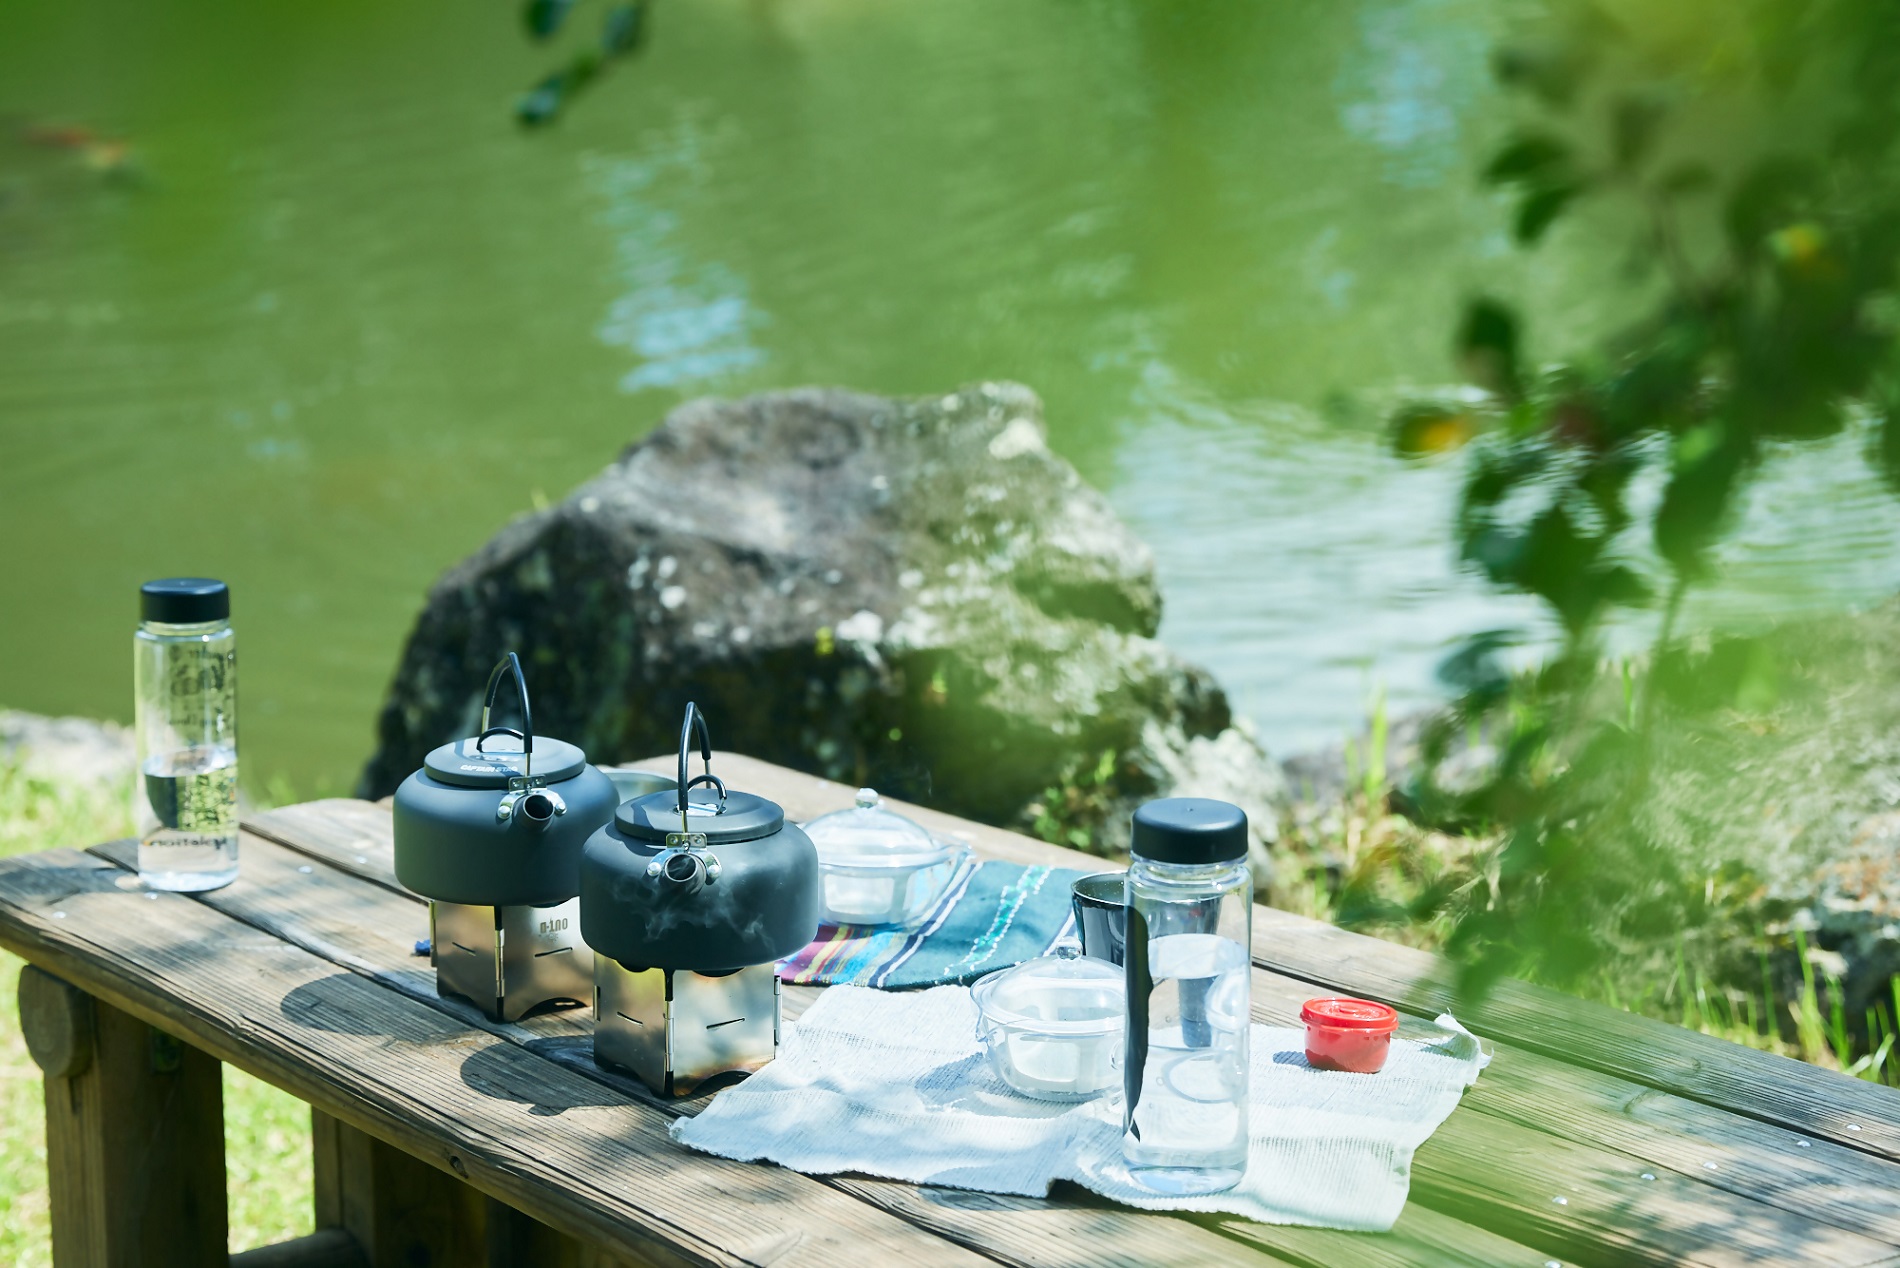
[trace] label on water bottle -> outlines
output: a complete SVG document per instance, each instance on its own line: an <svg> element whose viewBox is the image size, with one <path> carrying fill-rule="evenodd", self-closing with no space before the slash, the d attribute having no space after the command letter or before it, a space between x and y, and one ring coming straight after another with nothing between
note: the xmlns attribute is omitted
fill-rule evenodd
<svg viewBox="0 0 1900 1268"><path fill-rule="evenodd" d="M228 749L196 749L148 758L143 771L139 871L148 884L161 888L202 888L196 877L214 884L225 883L235 871L238 851L237 766L235 753Z"/></svg>

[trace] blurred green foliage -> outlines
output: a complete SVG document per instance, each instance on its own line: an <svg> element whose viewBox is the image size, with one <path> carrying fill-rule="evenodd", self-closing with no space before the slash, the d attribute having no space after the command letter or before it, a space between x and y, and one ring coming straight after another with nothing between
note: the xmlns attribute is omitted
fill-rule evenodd
<svg viewBox="0 0 1900 1268"><path fill-rule="evenodd" d="M1498 587L1540 598L1562 631L1559 646L1534 672L1510 673L1502 659L1519 634L1489 630L1470 639L1441 668L1458 699L1423 737L1424 770L1399 800L1420 824L1494 838L1499 846L1411 900L1409 918L1447 923L1470 990L1512 971L1563 984L1590 974L1619 943L1652 943L1719 915L1715 890L1654 834L1644 812L1665 734L1684 734L1683 719L1771 708L1780 676L1764 640L1684 641L1677 626L1685 590L1702 581L1740 493L1774 445L1823 439L1868 419L1874 464L1900 489L1900 358L1896 358L1896 266L1900 264L1900 0L1702 0L1670 6L1571 4L1497 49L1494 71L1519 102L1515 128L1485 166L1482 178L1511 194L1510 231L1528 251L1569 217L1622 241L1636 282L1631 317L1601 345L1554 363L1527 354L1527 317L1492 296L1472 300L1455 334L1461 369L1486 395L1476 407L1413 405L1392 421L1395 449L1419 458L1471 443L1455 527L1463 559ZM1636 667L1607 660L1605 624L1634 609L1656 609L1654 646Z"/></svg>
<svg viewBox="0 0 1900 1268"><path fill-rule="evenodd" d="M524 127L538 127L555 121L575 97L613 63L630 55L641 46L648 24L649 0L634 0L609 4L596 37L580 45L560 67L546 75L517 101L516 117ZM520 16L527 35L538 43L552 42L566 25L578 0L524 0Z"/></svg>

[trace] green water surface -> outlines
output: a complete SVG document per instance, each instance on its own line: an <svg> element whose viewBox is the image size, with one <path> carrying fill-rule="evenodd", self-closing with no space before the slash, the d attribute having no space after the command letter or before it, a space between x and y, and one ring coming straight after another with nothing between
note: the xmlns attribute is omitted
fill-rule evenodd
<svg viewBox="0 0 1900 1268"><path fill-rule="evenodd" d="M231 581L240 633L246 780L286 775L299 793L347 788L370 745L373 716L407 627L430 581L508 519L590 475L684 398L814 382L933 394L971 379L1017 378L1044 395L1053 441L1154 545L1169 606L1164 637L1214 669L1275 748L1327 742L1354 724L1376 682L1402 707L1432 698L1431 664L1456 634L1525 615L1454 571L1446 528L1455 469L1409 470L1380 452L1377 413L1400 387L1448 381L1447 341L1460 296L1484 286L1549 311L1537 335L1558 347L1600 326L1614 268L1581 226L1527 261L1507 244L1501 204L1470 176L1503 127L1485 56L1505 14L1476 0L662 0L646 52L604 80L554 129L524 135L509 117L513 96L558 60L522 37L510 4L439 0L291 5L179 0L13 0L0 10L0 519L10 574L0 596L0 705L125 718L137 583L156 574L208 573ZM1832 573L1796 550L1783 570L1830 598L1891 587L1892 525L1880 520L1868 540L1834 538ZM43 131L55 123L126 141L140 179L116 180Z"/></svg>

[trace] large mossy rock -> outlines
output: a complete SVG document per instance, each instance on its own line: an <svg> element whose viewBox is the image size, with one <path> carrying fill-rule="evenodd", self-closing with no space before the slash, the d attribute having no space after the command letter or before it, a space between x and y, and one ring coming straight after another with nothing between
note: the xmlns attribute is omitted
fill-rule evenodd
<svg viewBox="0 0 1900 1268"><path fill-rule="evenodd" d="M536 729L579 743L600 763L674 749L685 703L699 702L718 745L997 823L1039 818L1111 849L1130 800L1161 791L1244 786L1268 838L1279 773L1231 723L1227 699L1211 678L1155 641L1161 606L1151 553L1046 443L1039 400L1022 386L986 383L943 398L892 399L827 389L691 402L558 505L518 519L435 584L410 638L380 720L380 746L361 779L365 795L385 795L439 742L474 732L485 674L504 650L518 651L530 676Z"/></svg>

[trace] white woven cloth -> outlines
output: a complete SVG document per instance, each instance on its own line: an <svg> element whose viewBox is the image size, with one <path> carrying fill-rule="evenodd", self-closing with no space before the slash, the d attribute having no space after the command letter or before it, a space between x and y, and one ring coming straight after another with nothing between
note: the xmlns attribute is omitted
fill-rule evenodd
<svg viewBox="0 0 1900 1268"><path fill-rule="evenodd" d="M951 985L903 994L839 985L826 990L787 1035L777 1060L672 1127L673 1138L696 1150L738 1160L766 1160L810 1174L854 1173L995 1193L1044 1196L1056 1180L1068 1180L1121 1203L1147 1209L1230 1213L1261 1222L1383 1232L1394 1224L1407 1200L1412 1154L1448 1115L1488 1061L1477 1040L1447 1015L1437 1019L1443 1037L1429 1042L1395 1039L1384 1069L1375 1076L1316 1070L1305 1061L1302 1029L1251 1027L1250 1156L1243 1181L1226 1192L1190 1198L1160 1197L1135 1185L1121 1161L1121 1098L1112 1095L1074 1106L1020 1097L996 1077L975 1035L977 1014L968 989Z"/></svg>

